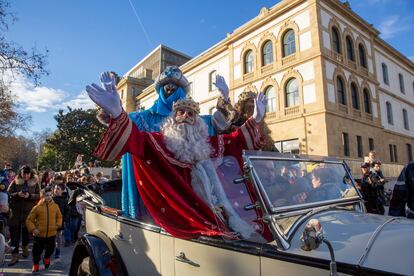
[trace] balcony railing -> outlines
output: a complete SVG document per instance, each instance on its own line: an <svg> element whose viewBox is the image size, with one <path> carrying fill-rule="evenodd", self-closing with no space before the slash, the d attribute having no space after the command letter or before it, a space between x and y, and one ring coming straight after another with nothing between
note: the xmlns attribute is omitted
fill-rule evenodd
<svg viewBox="0 0 414 276"><path fill-rule="evenodd" d="M359 110L353 109L353 116L356 117L360 118L361 116L361 111Z"/></svg>
<svg viewBox="0 0 414 276"><path fill-rule="evenodd" d="M266 112L265 114L265 118L268 119L272 119L277 117L276 112Z"/></svg>
<svg viewBox="0 0 414 276"><path fill-rule="evenodd" d="M352 61L353 60L348 60L348 65L352 68L356 70L357 67L356 62Z"/></svg>
<svg viewBox="0 0 414 276"><path fill-rule="evenodd" d="M365 114L365 118L368 120L373 121L373 118L372 114L366 113Z"/></svg>
<svg viewBox="0 0 414 276"><path fill-rule="evenodd" d="M342 63L343 61L343 55L334 51L332 51L332 55L333 59L334 59L339 62Z"/></svg>
<svg viewBox="0 0 414 276"><path fill-rule="evenodd" d="M300 110L300 106L296 106L292 107L289 107L285 108L284 112L285 116L289 116L297 114L299 114Z"/></svg>
<svg viewBox="0 0 414 276"><path fill-rule="evenodd" d="M254 72L249 72L251 73L247 73L243 75L243 81L249 80L253 78L254 76Z"/></svg>
<svg viewBox="0 0 414 276"><path fill-rule="evenodd" d="M346 105L340 104L339 105L339 111L346 113L348 112L348 107Z"/></svg>
<svg viewBox="0 0 414 276"><path fill-rule="evenodd" d="M271 64L266 65L261 68L261 73L264 74L270 72L273 68L273 63Z"/></svg>
<svg viewBox="0 0 414 276"><path fill-rule="evenodd" d="M282 65L285 65L290 63L294 61L295 61L296 57L296 55L294 54L287 56L283 58L282 59Z"/></svg>
<svg viewBox="0 0 414 276"><path fill-rule="evenodd" d="M361 66L359 71L360 71L362 75L363 73L363 75L368 77L369 75L368 69Z"/></svg>

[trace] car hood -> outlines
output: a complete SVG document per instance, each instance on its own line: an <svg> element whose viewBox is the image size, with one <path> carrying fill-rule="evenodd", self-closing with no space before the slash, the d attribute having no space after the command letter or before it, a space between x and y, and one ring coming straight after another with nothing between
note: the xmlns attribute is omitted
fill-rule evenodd
<svg viewBox="0 0 414 276"><path fill-rule="evenodd" d="M313 215L310 219L314 218L319 220L324 230L324 237L330 241L334 249L336 261L384 271L407 275L414 275L414 265L412 253L414 249L414 221L403 218L353 212L354 211L328 211L319 213ZM326 244L321 244L319 248L312 251L305 251L300 248L301 244L300 239L306 223L302 223L298 228L292 237L291 246L287 251L291 253L305 256L330 260L329 252Z"/></svg>

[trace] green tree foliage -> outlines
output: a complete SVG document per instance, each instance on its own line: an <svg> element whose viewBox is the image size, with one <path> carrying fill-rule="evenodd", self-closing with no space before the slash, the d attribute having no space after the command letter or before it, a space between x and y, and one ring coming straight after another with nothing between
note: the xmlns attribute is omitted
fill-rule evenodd
<svg viewBox="0 0 414 276"><path fill-rule="evenodd" d="M44 170L51 169L55 171L59 171L60 170L58 162L58 156L56 152L50 145L46 144L45 146L44 144L41 154L39 155L38 164L39 170Z"/></svg>
<svg viewBox="0 0 414 276"><path fill-rule="evenodd" d="M96 159L92 154L98 143L101 136L105 129L103 125L99 123L96 117L96 110L71 109L69 106L67 114L62 110L54 117L57 122L57 129L52 136L48 138L45 146L55 153L57 157L57 164L58 168L64 170L73 168L76 157L79 153L84 155L83 161L88 162ZM105 162L104 166L114 166L113 162ZM53 155L50 151L49 155Z"/></svg>

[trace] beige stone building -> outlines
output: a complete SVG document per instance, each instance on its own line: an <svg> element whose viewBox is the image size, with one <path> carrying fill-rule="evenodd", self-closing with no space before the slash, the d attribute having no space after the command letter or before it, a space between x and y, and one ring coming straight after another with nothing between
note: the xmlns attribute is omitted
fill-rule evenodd
<svg viewBox="0 0 414 276"><path fill-rule="evenodd" d="M200 102L202 113L211 113L214 109L218 93L212 84L215 74L223 75L229 84L231 101L236 101L239 94L246 90L266 92L268 99L266 121L270 128L277 147L280 151L313 155L332 156L360 162L369 150L375 149L383 162L398 165L412 160L414 137L414 64L408 59L380 38L377 30L354 12L349 5L338 0L284 0L270 8L262 8L257 16L227 35L223 40L181 66L184 73L191 83L191 93L194 99ZM157 97L152 84L137 95L135 105L149 108ZM396 171L387 173L395 175L401 166L388 166Z"/></svg>

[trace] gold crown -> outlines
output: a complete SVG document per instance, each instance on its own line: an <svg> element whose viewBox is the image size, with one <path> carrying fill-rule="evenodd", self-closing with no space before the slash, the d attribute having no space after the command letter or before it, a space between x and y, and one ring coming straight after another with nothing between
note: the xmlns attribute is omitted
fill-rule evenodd
<svg viewBox="0 0 414 276"><path fill-rule="evenodd" d="M246 92L242 92L238 97L238 102L244 101L250 99L250 98L254 98L256 97L256 93L255 93L251 91L244 91Z"/></svg>
<svg viewBox="0 0 414 276"><path fill-rule="evenodd" d="M190 109L197 113L198 115L200 112L199 103L196 102L190 97L182 99L181 99L175 102L174 101L173 108L174 111L178 109L179 108L185 108Z"/></svg>

